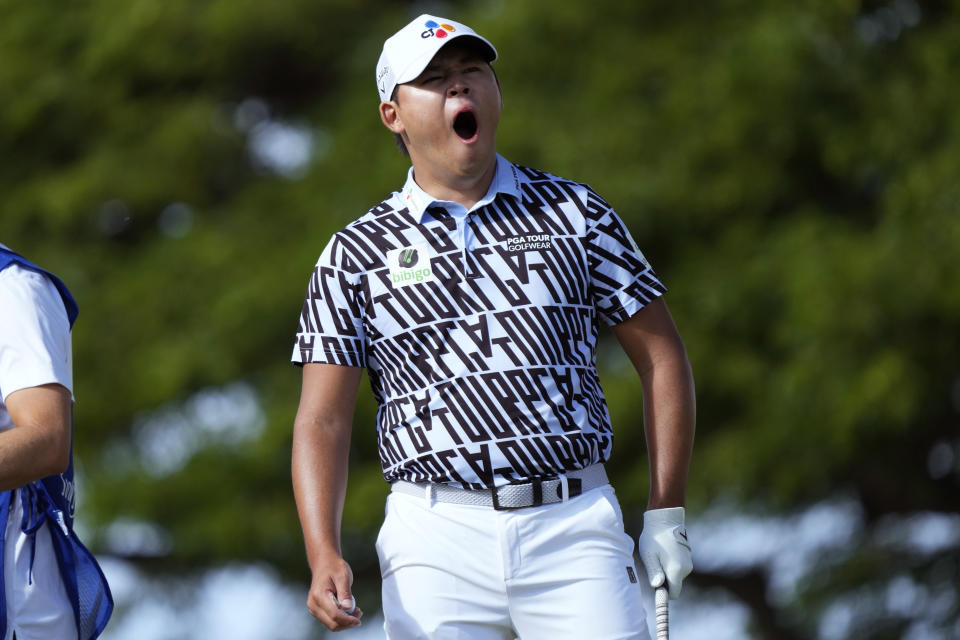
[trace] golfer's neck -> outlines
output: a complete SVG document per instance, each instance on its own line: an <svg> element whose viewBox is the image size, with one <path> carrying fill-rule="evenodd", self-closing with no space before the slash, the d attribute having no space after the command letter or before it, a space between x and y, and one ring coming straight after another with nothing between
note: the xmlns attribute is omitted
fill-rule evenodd
<svg viewBox="0 0 960 640"><path fill-rule="evenodd" d="M435 199L454 202L463 205L468 211L485 196L495 176L497 163L495 153L485 165L474 172L458 173L445 167L436 168L417 162L413 157L414 179L420 188Z"/></svg>

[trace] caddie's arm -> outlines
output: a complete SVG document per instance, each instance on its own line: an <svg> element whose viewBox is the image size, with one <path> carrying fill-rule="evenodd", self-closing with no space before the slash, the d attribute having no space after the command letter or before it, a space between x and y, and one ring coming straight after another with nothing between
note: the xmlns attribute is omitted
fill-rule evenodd
<svg viewBox="0 0 960 640"><path fill-rule="evenodd" d="M293 487L306 547L308 562L312 572L312 581L307 602L310 613L333 631L359 626L362 612L355 604L351 589L353 578L351 568L341 556L340 529L348 475L348 457L354 408L362 372L362 368L315 363L303 365L301 398L294 425L292 460Z"/></svg>
<svg viewBox="0 0 960 640"><path fill-rule="evenodd" d="M14 425L12 429L0 432L0 491L15 489L37 480L64 472L68 468L70 451L72 398L70 391L61 385L54 383L20 389L9 394L4 403Z"/></svg>
<svg viewBox="0 0 960 640"><path fill-rule="evenodd" d="M692 570L690 547L686 537L684 508L686 488L695 432L695 396L693 376L684 345L664 300L658 297L627 320L613 327L613 331L641 378L644 401L644 421L650 466L650 491L638 548L652 587L658 587L666 582L672 599L679 596L683 580Z"/></svg>

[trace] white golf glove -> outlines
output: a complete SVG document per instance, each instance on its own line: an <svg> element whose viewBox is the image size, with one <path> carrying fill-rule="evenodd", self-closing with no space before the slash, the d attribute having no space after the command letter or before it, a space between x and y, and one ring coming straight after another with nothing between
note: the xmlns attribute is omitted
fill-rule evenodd
<svg viewBox="0 0 960 640"><path fill-rule="evenodd" d="M655 589L666 583L671 600L678 598L681 591L683 579L692 571L693 566L690 546L686 536L685 523L685 510L682 506L669 508L649 510L644 513L644 526L638 541L638 550L641 560L645 567L651 586Z"/></svg>

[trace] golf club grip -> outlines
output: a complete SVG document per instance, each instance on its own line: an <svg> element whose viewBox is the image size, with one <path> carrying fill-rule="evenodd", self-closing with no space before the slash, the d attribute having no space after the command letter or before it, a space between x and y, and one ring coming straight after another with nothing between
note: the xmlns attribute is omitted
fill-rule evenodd
<svg viewBox="0 0 960 640"><path fill-rule="evenodd" d="M669 596L667 587L663 586L655 589L656 636L657 640L669 640Z"/></svg>

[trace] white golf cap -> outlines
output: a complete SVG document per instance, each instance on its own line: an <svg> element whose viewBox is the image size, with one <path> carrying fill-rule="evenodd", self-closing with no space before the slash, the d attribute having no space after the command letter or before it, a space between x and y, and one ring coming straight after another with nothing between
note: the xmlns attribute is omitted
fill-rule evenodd
<svg viewBox="0 0 960 640"><path fill-rule="evenodd" d="M415 19L385 41L376 69L376 79L379 95L382 102L389 101L396 85L414 80L426 67L441 48L456 38L467 36L478 41L485 53L488 62L497 59L497 52L491 43L467 26L452 20L424 14Z"/></svg>

